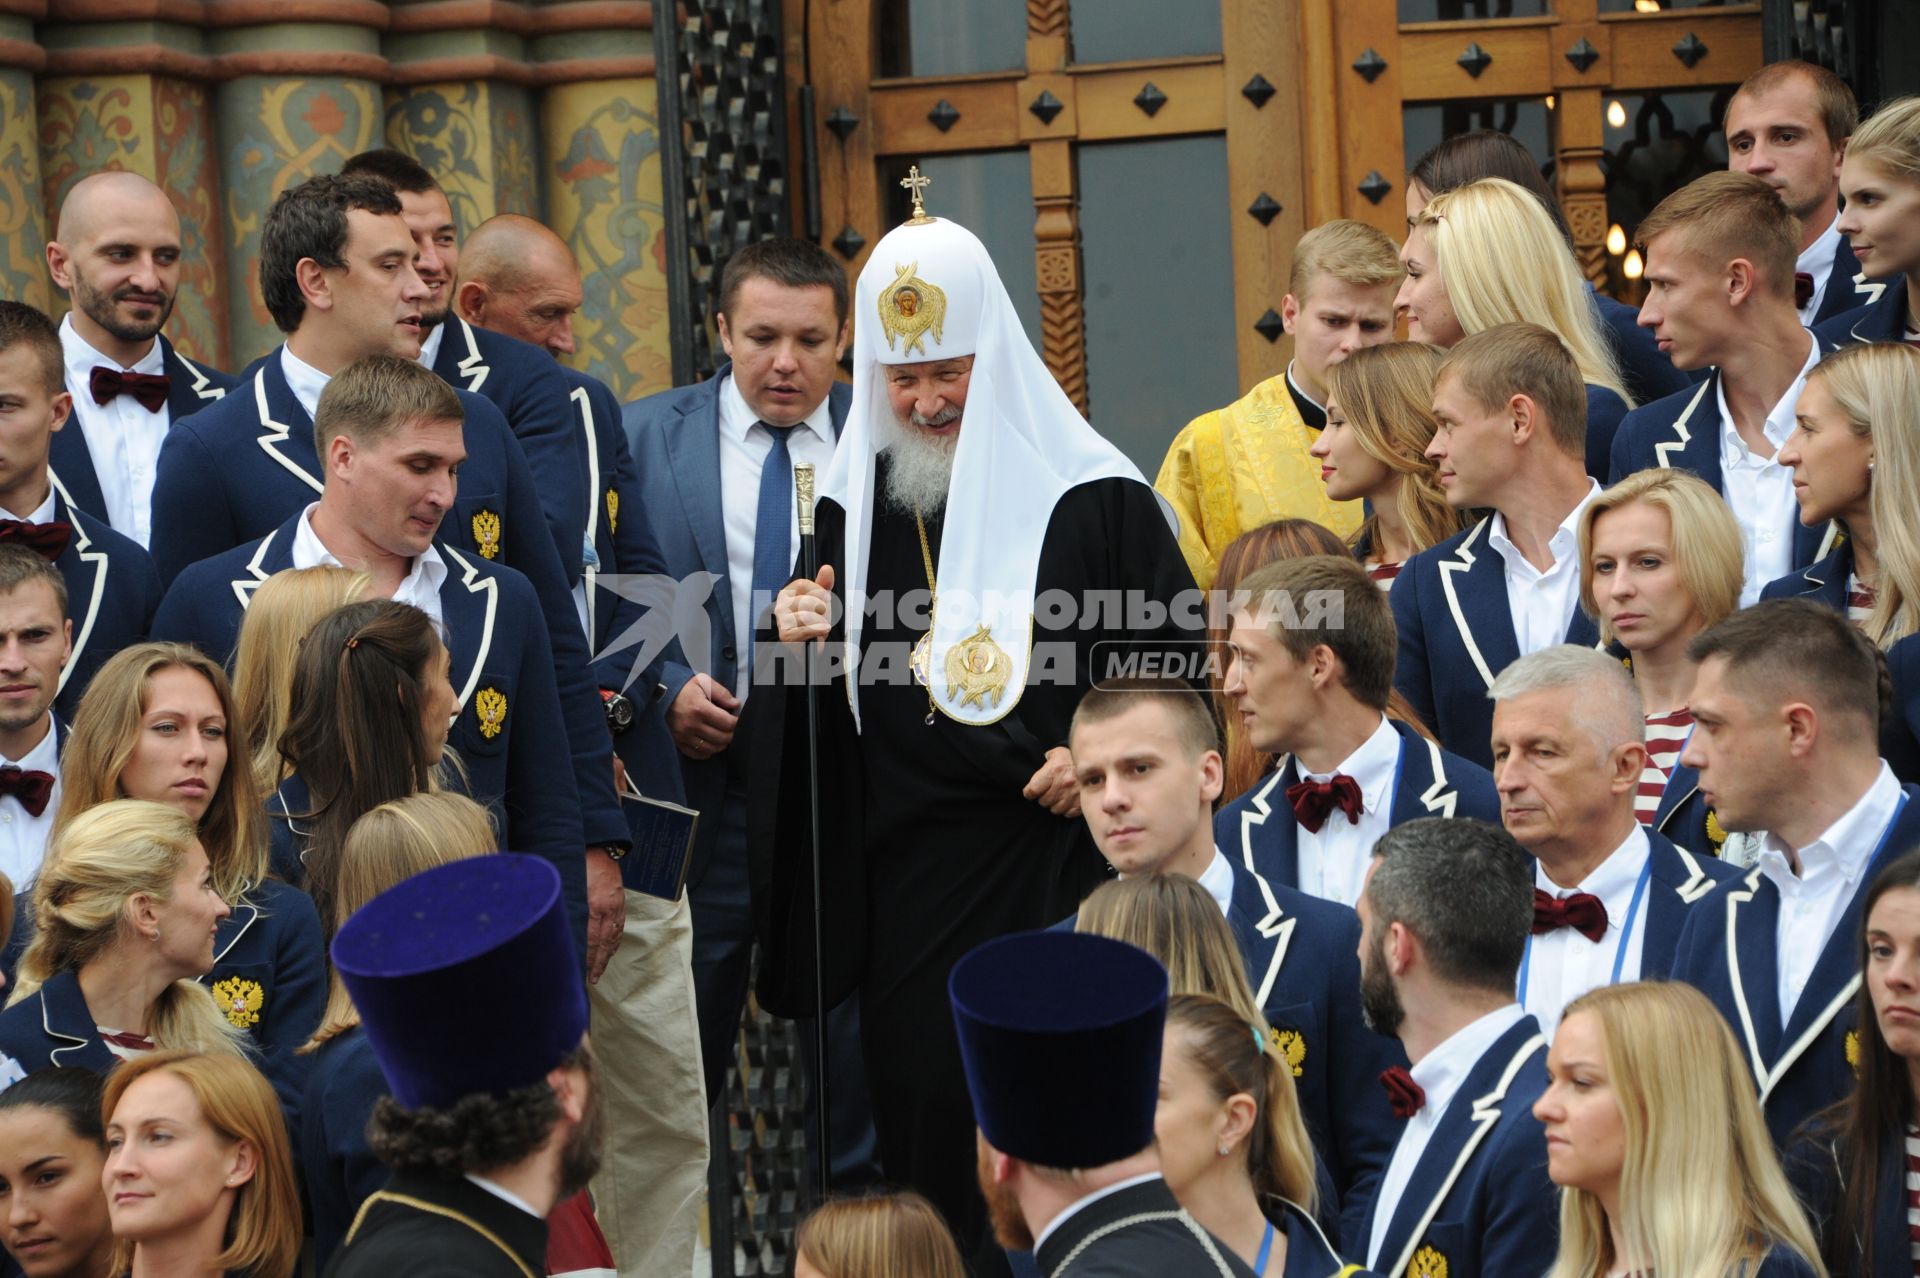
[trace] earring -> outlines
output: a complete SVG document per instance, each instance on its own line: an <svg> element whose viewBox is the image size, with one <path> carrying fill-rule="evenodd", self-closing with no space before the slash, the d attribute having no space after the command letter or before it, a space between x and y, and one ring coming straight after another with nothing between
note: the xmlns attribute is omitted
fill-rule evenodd
<svg viewBox="0 0 1920 1278"><path fill-rule="evenodd" d="M1219 1146L1219 1156L1224 1157L1229 1156L1231 1147L1224 1143Z"/></svg>

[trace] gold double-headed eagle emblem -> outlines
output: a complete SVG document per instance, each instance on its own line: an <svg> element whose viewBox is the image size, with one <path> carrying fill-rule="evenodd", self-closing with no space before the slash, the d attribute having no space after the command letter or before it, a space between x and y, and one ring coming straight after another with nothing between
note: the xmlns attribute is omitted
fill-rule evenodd
<svg viewBox="0 0 1920 1278"><path fill-rule="evenodd" d="M478 726L483 738L491 740L503 731L508 710L508 703L505 694L496 687L490 685L479 690L476 699L476 715Z"/></svg>

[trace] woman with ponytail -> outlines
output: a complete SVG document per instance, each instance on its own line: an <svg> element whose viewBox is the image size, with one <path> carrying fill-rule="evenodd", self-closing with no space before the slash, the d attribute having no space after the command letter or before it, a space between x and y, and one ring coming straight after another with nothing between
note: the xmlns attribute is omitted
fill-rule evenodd
<svg viewBox="0 0 1920 1278"><path fill-rule="evenodd" d="M78 1066L105 1074L120 1060L164 1049L244 1054L243 1037L196 979L213 970L215 932L230 910L215 888L211 864L188 816L160 803L127 799L98 804L57 829L32 891L36 931L23 957L8 1007L0 1015L0 1050L29 1072L48 1066Z"/></svg>
<svg viewBox="0 0 1920 1278"><path fill-rule="evenodd" d="M1262 1278L1328 1278L1347 1270L1314 1220L1314 1153L1299 1111L1290 1068L1262 1021L1251 1021L1229 1004L1206 995L1173 995L1167 1011L1155 1132L1166 1182L1184 1208Z"/></svg>

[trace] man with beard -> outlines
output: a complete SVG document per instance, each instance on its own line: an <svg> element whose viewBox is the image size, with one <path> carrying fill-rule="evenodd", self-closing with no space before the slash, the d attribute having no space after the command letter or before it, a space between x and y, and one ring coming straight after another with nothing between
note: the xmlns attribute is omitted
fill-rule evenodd
<svg viewBox="0 0 1920 1278"><path fill-rule="evenodd" d="M368 1126L369 1145L394 1176L362 1206L327 1272L331 1277L514 1278L548 1272L549 1218L581 1210L578 1197L598 1168L603 1135L595 1068L586 1038L587 999L573 952L559 876L543 859L505 853L449 863L403 881L371 901L341 926L331 952L392 1095L380 1099Z"/></svg>
<svg viewBox="0 0 1920 1278"><path fill-rule="evenodd" d="M1141 949L1105 937L1056 931L1003 936L969 953L953 967L949 997L976 1117L976 1174L998 1243L1012 1250L1032 1250L1040 1272L1052 1278L1070 1269L1077 1278L1109 1278L1252 1274L1245 1264L1180 1206L1163 1178L1154 1132L1169 981L1165 969Z"/></svg>
<svg viewBox="0 0 1920 1278"><path fill-rule="evenodd" d="M151 498L159 453L172 422L221 399L235 379L181 356L161 331L172 313L181 273L181 229L178 214L166 194L146 178L123 170L92 174L74 185L60 209L55 238L45 246L52 281L71 296L72 309L59 328L76 427L54 435L51 463L70 502L145 547L151 540Z"/></svg>
<svg viewBox="0 0 1920 1278"><path fill-rule="evenodd" d="M754 805L756 923L762 928L761 1004L782 1013L810 1012L814 999L804 660L810 660L820 717L818 818L824 866L824 995L829 1004L856 989L882 1172L930 1197L967 1248L983 1239L983 1205L964 1167L974 1125L951 1021L941 1006L949 972L959 957L992 936L1046 926L1070 914L1101 876L1103 863L1082 820L1066 740L1073 710L1092 683L1165 658L1179 639L1200 639L1204 611L1167 520L1139 471L1082 419L1025 338L1011 300L979 240L951 221L919 216L885 236L859 280L851 414L821 489L818 577L787 584L773 608L778 669L755 675L788 683L789 695L753 697ZM919 296L910 315L897 302L903 289Z"/></svg>
<svg viewBox="0 0 1920 1278"><path fill-rule="evenodd" d="M1546 1044L1538 1023L1514 999L1515 981L1533 918L1532 859L1502 828L1474 819L1423 818L1392 828L1377 844L1358 908L1363 926L1361 977L1362 1010L1375 1031L1399 1036L1413 1065L1380 1076L1404 1128L1359 1233L1346 1236L1342 1250L1385 1278L1531 1273L1556 1246L1558 1193L1548 1176L1544 1130L1531 1108L1546 1086Z"/></svg>

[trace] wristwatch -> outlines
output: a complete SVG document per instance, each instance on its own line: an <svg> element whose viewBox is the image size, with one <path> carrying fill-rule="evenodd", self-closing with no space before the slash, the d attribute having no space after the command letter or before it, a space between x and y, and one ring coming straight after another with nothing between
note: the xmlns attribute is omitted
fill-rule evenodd
<svg viewBox="0 0 1920 1278"><path fill-rule="evenodd" d="M600 844L591 846L588 850L598 850L603 852L613 861L617 863L623 859L630 851L629 847L617 844Z"/></svg>
<svg viewBox="0 0 1920 1278"><path fill-rule="evenodd" d="M622 693L608 689L600 689L609 730L614 737L619 737L630 729L634 721L636 712L633 702Z"/></svg>

